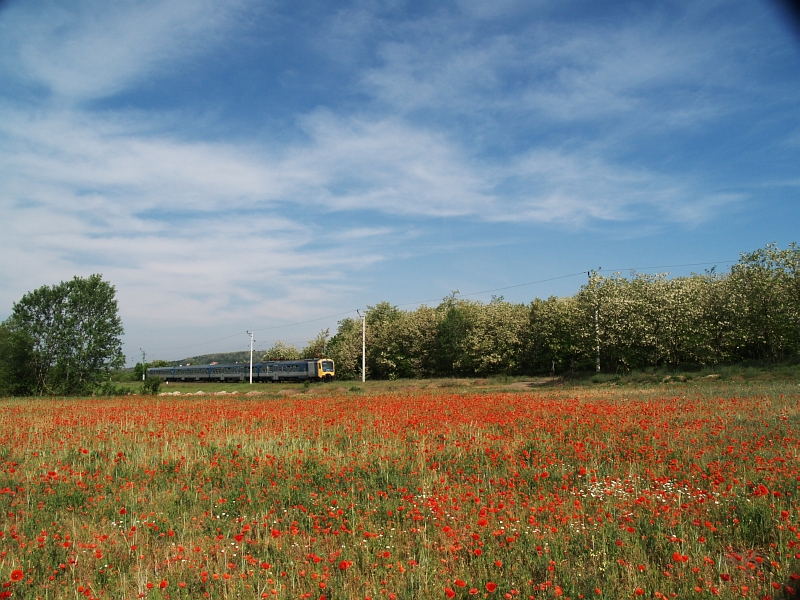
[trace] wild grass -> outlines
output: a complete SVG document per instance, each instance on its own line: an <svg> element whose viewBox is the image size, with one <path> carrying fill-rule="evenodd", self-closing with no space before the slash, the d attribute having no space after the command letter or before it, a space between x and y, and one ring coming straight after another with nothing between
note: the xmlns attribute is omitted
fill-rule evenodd
<svg viewBox="0 0 800 600"><path fill-rule="evenodd" d="M743 382L712 380L631 388L604 382L582 387L506 390L482 381L442 389L422 385L381 392L371 385L285 386L296 394L267 396L194 396L0 400L0 581L14 598L321 598L483 598L780 597L798 571L798 507L800 388L790 382Z"/></svg>

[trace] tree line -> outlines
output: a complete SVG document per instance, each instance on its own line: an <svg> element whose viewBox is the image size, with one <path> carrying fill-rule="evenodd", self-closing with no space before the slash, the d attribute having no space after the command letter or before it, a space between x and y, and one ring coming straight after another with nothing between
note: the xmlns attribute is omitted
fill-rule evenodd
<svg viewBox="0 0 800 600"><path fill-rule="evenodd" d="M590 272L587 281L574 296L537 299L528 304L512 303L496 296L488 303L458 298L454 292L435 307L424 306L406 312L384 301L366 311L366 373L372 379L467 376L520 375L600 369L609 373L663 366L711 365L748 360L778 361L800 356L800 248L794 243L784 250L773 244L743 255L725 274L713 270L686 277ZM14 304L10 317L0 324L0 395L70 395L102 391L111 371L124 365L121 340L123 330L113 287L98 274L36 289ZM341 320L333 338L325 329L301 351L280 341L264 353L262 360L328 357L335 359L338 378L360 378L362 323L358 318Z"/></svg>
<svg viewBox="0 0 800 600"><path fill-rule="evenodd" d="M685 277L631 273L627 276L589 272L587 281L574 296L537 299L528 304L512 303L496 297L487 303L459 298L453 293L435 307L423 305L415 310L401 310L386 301L368 308L366 315L366 373L370 379L541 374L551 372L596 370L598 363L603 372L622 372L649 367L707 365L754 360L779 361L800 355L800 248L794 243L784 250L773 244L743 255L726 274L713 270ZM336 361L337 378L360 378L362 325L359 319L340 320L337 333L325 344L325 353Z"/></svg>

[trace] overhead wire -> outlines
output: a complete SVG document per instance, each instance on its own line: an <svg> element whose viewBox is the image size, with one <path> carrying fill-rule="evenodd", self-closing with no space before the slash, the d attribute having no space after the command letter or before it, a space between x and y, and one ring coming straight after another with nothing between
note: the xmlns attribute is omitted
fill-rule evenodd
<svg viewBox="0 0 800 600"><path fill-rule="evenodd" d="M453 296L466 297L507 290L585 275L588 271L584 271L518 284L485 290L467 293L453 292ZM711 261L692 263L638 267L613 268L608 270L612 272L631 271L639 271L655 269L684 267L723 264L733 264L739 261ZM335 314L302 321L251 330L255 333L291 327L330 319L350 314L357 311L353 309ZM203 346L232 338L248 332L240 332L225 337L200 343L163 349L164 351L182 349ZM416 305L422 305L428 302L438 301L442 298L436 298L404 303L394 305L398 307Z"/></svg>

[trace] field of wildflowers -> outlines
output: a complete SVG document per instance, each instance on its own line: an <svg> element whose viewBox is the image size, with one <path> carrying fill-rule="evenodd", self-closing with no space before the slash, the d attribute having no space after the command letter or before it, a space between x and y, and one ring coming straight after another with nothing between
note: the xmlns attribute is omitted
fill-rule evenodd
<svg viewBox="0 0 800 600"><path fill-rule="evenodd" d="M0 598L469 598L604 598L799 597L800 550L798 494L800 483L799 388L787 386L778 391L674 389L549 391L545 393L435 393L423 390L399 394L260 398L191 397L0 401Z"/></svg>

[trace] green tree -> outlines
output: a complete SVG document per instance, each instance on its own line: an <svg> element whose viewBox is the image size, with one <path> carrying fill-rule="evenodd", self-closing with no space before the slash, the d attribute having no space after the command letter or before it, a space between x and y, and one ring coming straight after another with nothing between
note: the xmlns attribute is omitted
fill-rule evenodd
<svg viewBox="0 0 800 600"><path fill-rule="evenodd" d="M573 297L558 298L553 296L545 300L537 298L528 307L528 322L521 337L523 347L520 371L527 374L550 372L554 369L560 372L567 369L580 368L590 368L591 358L581 359L581 340L579 336L580 328L578 322L580 314L577 300Z"/></svg>
<svg viewBox="0 0 800 600"><path fill-rule="evenodd" d="M34 390L32 371L31 340L21 331L14 330L8 324L4 323L0 325L0 396L19 396L30 395Z"/></svg>
<svg viewBox="0 0 800 600"><path fill-rule="evenodd" d="M12 313L4 325L20 340L26 340L29 359L24 380L30 378L32 392L36 394L79 394L89 392L100 383L107 371L124 366L120 337L123 331L115 295L115 288L98 274L86 278L77 277L53 286L44 286L27 294L13 306Z"/></svg>
<svg viewBox="0 0 800 600"><path fill-rule="evenodd" d="M360 378L361 372L361 341L362 327L360 319L347 318L338 322L337 332L328 343L328 356L335 361L337 379L353 379Z"/></svg>
<svg viewBox="0 0 800 600"><path fill-rule="evenodd" d="M468 316L471 307L469 302L457 299L455 295L459 292L455 291L449 296L436 308L443 315L438 324L436 356L437 375L448 376L462 375L467 369L464 347L467 338L473 325Z"/></svg>
<svg viewBox="0 0 800 600"><path fill-rule="evenodd" d="M274 343L272 347L265 351L262 360L296 360L300 358L300 351L293 345L279 340Z"/></svg>
<svg viewBox="0 0 800 600"><path fill-rule="evenodd" d="M148 362L143 365L141 362L137 362L134 367L133 374L135 380L143 380L143 374L146 374L146 369L152 368L167 367L171 366L171 363L168 361L160 359L155 359L155 360Z"/></svg>
<svg viewBox="0 0 800 600"><path fill-rule="evenodd" d="M764 248L742 255L740 261L731 269L730 288L737 317L734 338L735 349L740 358L779 359L794 355L800 350L800 249L793 243L783 251L774 244L769 244Z"/></svg>
<svg viewBox="0 0 800 600"><path fill-rule="evenodd" d="M307 345L301 352L301 358L307 358L309 359L326 357L327 344L330 337L329 328L324 330L320 331L314 339L309 341Z"/></svg>

